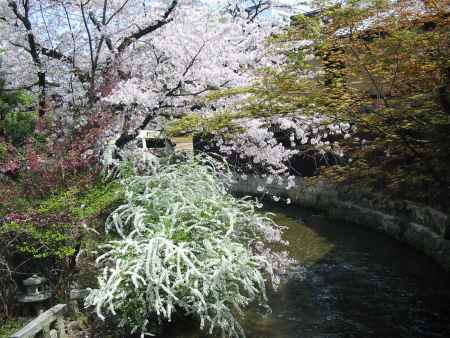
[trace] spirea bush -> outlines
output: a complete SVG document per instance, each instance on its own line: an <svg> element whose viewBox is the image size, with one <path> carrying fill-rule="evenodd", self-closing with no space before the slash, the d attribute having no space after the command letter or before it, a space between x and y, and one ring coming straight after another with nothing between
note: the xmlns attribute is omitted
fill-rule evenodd
<svg viewBox="0 0 450 338"><path fill-rule="evenodd" d="M107 230L117 234L117 238L108 242L103 248L104 252L96 261L104 268L98 279L100 288L91 291L86 300L86 306L94 306L99 317L116 316L122 326L129 327L132 332L141 332L142 336L148 333L149 322L170 322L175 313L198 318L200 327L210 333L217 330L227 337L245 337L244 332L238 320L244 308L252 302L266 303L266 280L273 284L276 279L272 268L274 255L266 255L262 242L281 242L281 230L269 218L255 213L255 203L248 199L238 199L227 193L226 187L229 176L223 166L208 158L198 158L179 163L163 165L151 176L133 176L123 180L126 193L126 203L117 208L109 217L106 224Z"/></svg>

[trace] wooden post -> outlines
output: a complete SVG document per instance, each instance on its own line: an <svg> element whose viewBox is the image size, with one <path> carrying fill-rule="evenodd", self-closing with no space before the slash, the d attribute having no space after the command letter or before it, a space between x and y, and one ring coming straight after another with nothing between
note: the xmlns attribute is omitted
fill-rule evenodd
<svg viewBox="0 0 450 338"><path fill-rule="evenodd" d="M87 297L91 290L87 289L73 289L71 290L70 291L70 300L71 310L76 313L78 314L80 312L79 309L79 302L82 302L83 299Z"/></svg>

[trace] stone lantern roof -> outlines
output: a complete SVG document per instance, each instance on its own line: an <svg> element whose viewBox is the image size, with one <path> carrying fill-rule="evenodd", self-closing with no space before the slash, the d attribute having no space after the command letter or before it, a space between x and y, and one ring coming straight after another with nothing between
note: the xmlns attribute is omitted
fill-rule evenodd
<svg viewBox="0 0 450 338"><path fill-rule="evenodd" d="M18 301L21 303L28 303L41 302L50 298L51 294L46 285L47 279L34 274L30 277L24 280L23 283L26 289L25 294L18 295Z"/></svg>

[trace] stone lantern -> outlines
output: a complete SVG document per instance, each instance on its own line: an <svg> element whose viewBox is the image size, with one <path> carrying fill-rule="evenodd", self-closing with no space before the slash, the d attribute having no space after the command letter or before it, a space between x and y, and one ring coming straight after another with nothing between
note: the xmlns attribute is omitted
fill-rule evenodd
<svg viewBox="0 0 450 338"><path fill-rule="evenodd" d="M25 287L25 293L18 296L18 301L21 303L30 303L31 307L39 311L41 303L51 297L51 294L47 286L47 279L37 275L33 275L22 282Z"/></svg>

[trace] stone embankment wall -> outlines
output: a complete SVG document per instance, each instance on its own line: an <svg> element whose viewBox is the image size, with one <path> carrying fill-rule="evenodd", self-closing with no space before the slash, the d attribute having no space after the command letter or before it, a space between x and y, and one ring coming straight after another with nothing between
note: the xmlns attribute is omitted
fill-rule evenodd
<svg viewBox="0 0 450 338"><path fill-rule="evenodd" d="M384 233L400 241L405 242L431 257L447 271L450 272L450 216L429 207L418 205L408 201L388 201L380 196L348 191L339 191L322 183L310 184L301 179L297 179L296 186L288 190L276 183L267 184L264 178L256 176L248 176L245 180L237 178L231 189L236 193L251 194L260 194L257 187L265 187L265 193L291 199L292 203L299 206L319 210L332 219L336 219L371 228Z"/></svg>

